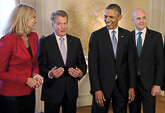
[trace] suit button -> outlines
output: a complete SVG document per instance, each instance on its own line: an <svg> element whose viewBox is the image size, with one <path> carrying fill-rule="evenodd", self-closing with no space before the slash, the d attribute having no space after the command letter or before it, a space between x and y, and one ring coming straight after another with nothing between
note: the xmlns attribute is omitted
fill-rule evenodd
<svg viewBox="0 0 165 113"><path fill-rule="evenodd" d="M141 61L138 62L141 63Z"/></svg>

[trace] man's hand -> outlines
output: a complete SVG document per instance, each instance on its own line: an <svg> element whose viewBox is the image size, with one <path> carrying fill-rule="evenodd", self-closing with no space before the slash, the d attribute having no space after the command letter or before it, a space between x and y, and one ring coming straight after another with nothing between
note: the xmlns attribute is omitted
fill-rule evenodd
<svg viewBox="0 0 165 113"><path fill-rule="evenodd" d="M135 97L135 92L134 88L130 88L128 94L129 94L128 97L128 103L132 103L130 102L134 101Z"/></svg>
<svg viewBox="0 0 165 113"><path fill-rule="evenodd" d="M73 69L75 68L69 68L69 70L68 70L70 75L74 77L75 78L82 77L83 76L83 72L78 68Z"/></svg>
<svg viewBox="0 0 165 113"><path fill-rule="evenodd" d="M153 96L161 95L160 94L160 86L155 85L152 87L151 94Z"/></svg>
<svg viewBox="0 0 165 113"><path fill-rule="evenodd" d="M52 77L58 78L63 74L64 70L64 68L60 67L61 68L57 68L56 66L49 71L49 76Z"/></svg>
<svg viewBox="0 0 165 113"><path fill-rule="evenodd" d="M105 106L104 105L104 101L106 101L106 100L102 92L103 91L96 91L95 94L95 102L101 107Z"/></svg>

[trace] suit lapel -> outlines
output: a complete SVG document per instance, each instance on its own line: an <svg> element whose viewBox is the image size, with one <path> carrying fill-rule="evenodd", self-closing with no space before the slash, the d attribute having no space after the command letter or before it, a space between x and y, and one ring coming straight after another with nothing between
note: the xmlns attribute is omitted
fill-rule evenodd
<svg viewBox="0 0 165 113"><path fill-rule="evenodd" d="M114 60L118 60L117 59L119 55L121 50L119 49L121 49L122 39L123 38L124 38L121 28L119 26L118 31L118 37L117 50L116 58L115 59L114 52L111 39L110 38L109 31L105 28L107 30L103 30L105 31L104 35L105 33L105 41L107 45L108 49L109 49L111 54L114 59ZM110 42L110 43L109 44L109 42Z"/></svg>
<svg viewBox="0 0 165 113"><path fill-rule="evenodd" d="M121 47L122 42L123 44L122 39L124 38L123 33L120 27L118 27L118 38L117 51L116 59L117 59L119 55L121 50L120 51Z"/></svg>
<svg viewBox="0 0 165 113"><path fill-rule="evenodd" d="M35 55L36 52L37 54L36 47L38 45L34 45L36 44L34 38L33 37L29 35L29 42L31 49L33 58L32 56L32 60L33 59Z"/></svg>
<svg viewBox="0 0 165 113"><path fill-rule="evenodd" d="M103 33L104 35L101 36L104 36L104 41L107 46L107 47L114 60L115 60L114 51L113 51L112 41L111 42L110 35L109 35L109 32L108 29L106 27L104 27L104 30L103 30L104 32ZM105 36L104 35L105 35Z"/></svg>
<svg viewBox="0 0 165 113"><path fill-rule="evenodd" d="M31 48L32 54L33 57L34 55L34 41L31 41L34 39L29 36L29 44ZM33 43L32 44L32 42L33 42Z"/></svg>
<svg viewBox="0 0 165 113"><path fill-rule="evenodd" d="M150 32L148 28L147 29L145 39L143 45L141 53L141 57L140 55L141 58L147 48L149 43L151 39L150 38L150 34L152 34L148 32Z"/></svg>
<svg viewBox="0 0 165 113"><path fill-rule="evenodd" d="M60 62L62 62L64 66L64 64L63 59L58 45L56 38L54 33L53 33L50 38L50 43L52 46L50 47L53 47L54 52L59 58Z"/></svg>
<svg viewBox="0 0 165 113"><path fill-rule="evenodd" d="M150 32L148 28L147 29L145 39L142 47L141 54L140 56L141 58L144 53L146 49L147 48L150 41L150 33L148 32ZM135 30L132 32L133 38L134 48L136 48L136 56L138 56L139 57L138 55L136 43Z"/></svg>
<svg viewBox="0 0 165 113"><path fill-rule="evenodd" d="M136 30L132 31L133 40L133 44L136 52L135 52L137 57L140 57L138 55L136 43L135 31Z"/></svg>
<svg viewBox="0 0 165 113"><path fill-rule="evenodd" d="M17 42L22 50L23 50L26 55L31 59L31 57L22 39L20 36L17 36Z"/></svg>
<svg viewBox="0 0 165 113"><path fill-rule="evenodd" d="M73 46L72 41L69 35L66 35L67 39L67 56L66 65L68 65L68 64L70 60L69 60L71 57L73 53L73 51L71 51L75 49L71 47L73 47L72 44Z"/></svg>

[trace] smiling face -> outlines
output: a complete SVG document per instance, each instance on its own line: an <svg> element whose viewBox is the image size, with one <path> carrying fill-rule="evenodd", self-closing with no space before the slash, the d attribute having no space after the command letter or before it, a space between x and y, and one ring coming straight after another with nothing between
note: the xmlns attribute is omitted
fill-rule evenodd
<svg viewBox="0 0 165 113"><path fill-rule="evenodd" d="M58 35L60 37L62 37L66 35L67 34L68 26L68 21L66 16L64 17L63 17L59 15L57 15L54 20L54 23L52 23L52 26L57 36Z"/></svg>
<svg viewBox="0 0 165 113"><path fill-rule="evenodd" d="M34 30L35 28L35 23L37 23L37 20L35 19L36 15L35 13L34 16L33 16L29 19L28 20L27 24L30 30Z"/></svg>
<svg viewBox="0 0 165 113"><path fill-rule="evenodd" d="M137 9L133 12L132 17L132 21L134 24L136 29L139 31L143 30L146 26L146 15L144 10L140 9Z"/></svg>
<svg viewBox="0 0 165 113"><path fill-rule="evenodd" d="M107 29L111 29L115 30L117 28L119 20L120 21L122 17L122 15L121 15L114 9L106 9L105 11L104 20L106 24L107 28Z"/></svg>

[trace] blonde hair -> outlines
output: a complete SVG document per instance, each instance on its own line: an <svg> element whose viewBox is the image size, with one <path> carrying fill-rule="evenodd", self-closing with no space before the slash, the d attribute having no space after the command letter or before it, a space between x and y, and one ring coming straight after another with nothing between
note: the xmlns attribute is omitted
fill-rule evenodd
<svg viewBox="0 0 165 113"><path fill-rule="evenodd" d="M35 15L36 11L34 7L24 4L20 4L16 6L13 10L10 15L7 23L5 27L3 33L5 34L3 35L8 34L16 33L18 35L23 36L29 34L31 31L28 26L27 24L28 20L29 19L33 17Z"/></svg>

